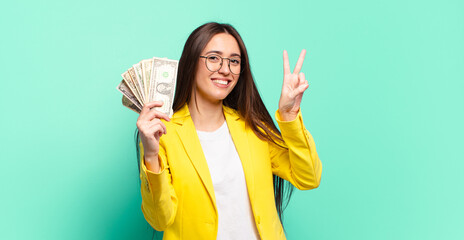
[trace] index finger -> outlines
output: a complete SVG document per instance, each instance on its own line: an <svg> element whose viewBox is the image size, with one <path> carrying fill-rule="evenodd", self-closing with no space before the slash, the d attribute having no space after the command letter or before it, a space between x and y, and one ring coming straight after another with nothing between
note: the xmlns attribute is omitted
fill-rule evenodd
<svg viewBox="0 0 464 240"><path fill-rule="evenodd" d="M152 101L154 102L150 102L145 104L144 105L140 114L140 115L145 114L148 110L149 112L151 108L156 107L161 107L163 104L163 102L159 101Z"/></svg>
<svg viewBox="0 0 464 240"><path fill-rule="evenodd" d="M290 74L290 67L289 63L288 52L285 50L284 49L283 56L284 74Z"/></svg>
<svg viewBox="0 0 464 240"><path fill-rule="evenodd" d="M294 70L293 73L295 74L299 74L300 71L302 67L306 52L306 51L304 48L301 52L298 60Z"/></svg>

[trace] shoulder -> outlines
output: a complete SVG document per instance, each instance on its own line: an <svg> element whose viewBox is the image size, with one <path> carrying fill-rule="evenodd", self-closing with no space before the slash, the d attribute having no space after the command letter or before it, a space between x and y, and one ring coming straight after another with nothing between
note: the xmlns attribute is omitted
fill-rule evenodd
<svg viewBox="0 0 464 240"><path fill-rule="evenodd" d="M191 119L190 113L189 113L187 104L185 104L171 116L170 121L165 121L167 120L161 119L167 130L167 134L163 135L160 140L160 144L170 143L174 144L178 142L180 137L179 134L183 136L192 134L185 134L186 132L189 133L193 130L194 132L194 125Z"/></svg>

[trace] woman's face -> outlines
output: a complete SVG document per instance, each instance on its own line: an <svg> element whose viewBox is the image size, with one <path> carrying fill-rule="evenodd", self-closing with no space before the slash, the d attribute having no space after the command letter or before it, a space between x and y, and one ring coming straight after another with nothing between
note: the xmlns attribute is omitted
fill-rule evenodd
<svg viewBox="0 0 464 240"><path fill-rule="evenodd" d="M216 102L224 100L235 86L240 76L232 73L229 67L229 61L225 59L223 61L222 67L217 71L213 72L208 69L205 63L210 60L200 57L198 60L198 65L195 77L195 85L197 101L203 101ZM215 34L203 50L200 56L210 56L214 54L223 58L228 58L236 59L240 60L240 49L236 40L232 35L225 33ZM230 66L236 70L237 68L232 65L237 64L237 61L231 60ZM221 59L214 57L212 58L215 62Z"/></svg>

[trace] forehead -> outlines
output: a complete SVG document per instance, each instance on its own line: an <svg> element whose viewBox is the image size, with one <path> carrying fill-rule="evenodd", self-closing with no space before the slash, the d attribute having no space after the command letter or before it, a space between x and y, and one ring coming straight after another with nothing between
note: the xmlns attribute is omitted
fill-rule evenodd
<svg viewBox="0 0 464 240"><path fill-rule="evenodd" d="M235 55L239 55L240 53L240 49L238 43L235 38L231 35L226 33L220 33L213 36L206 46L203 51L203 54L208 52L213 51L221 52L223 56Z"/></svg>

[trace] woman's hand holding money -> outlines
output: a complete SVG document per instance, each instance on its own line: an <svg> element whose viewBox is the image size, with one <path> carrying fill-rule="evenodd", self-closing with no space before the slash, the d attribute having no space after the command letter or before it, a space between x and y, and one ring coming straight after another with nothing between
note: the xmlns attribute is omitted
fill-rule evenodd
<svg viewBox="0 0 464 240"><path fill-rule="evenodd" d="M160 169L160 166L158 158L159 148L159 140L162 135L167 133L166 127L160 119L163 119L170 122L170 118L165 114L158 111L152 108L158 107L162 107L163 103L158 101L153 101L155 102L150 102L144 105L141 112L136 124L139 131L141 140L143 145L144 153L144 160L146 165L149 170L158 173Z"/></svg>

